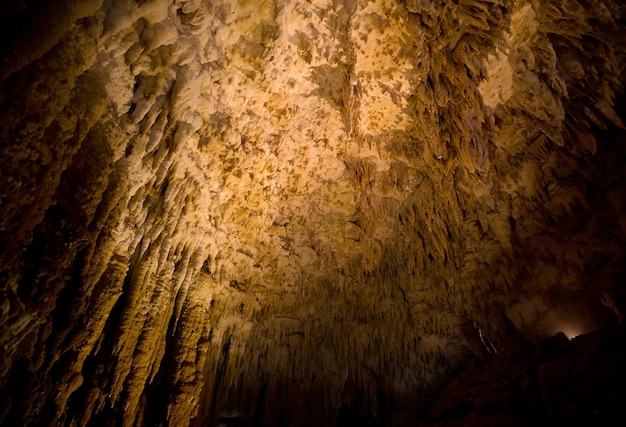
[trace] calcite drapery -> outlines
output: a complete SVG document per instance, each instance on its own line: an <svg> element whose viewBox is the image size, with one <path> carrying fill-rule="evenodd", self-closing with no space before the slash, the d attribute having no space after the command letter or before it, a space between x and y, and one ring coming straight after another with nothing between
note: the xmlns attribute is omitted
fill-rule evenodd
<svg viewBox="0 0 626 427"><path fill-rule="evenodd" d="M470 351L461 331L463 317L477 323L498 349L513 349L526 339L534 341L569 327L584 331L607 322L611 314L601 305L601 294L623 278L624 208L624 106L619 97L624 80L624 6L618 1L580 0L336 1L172 1L88 0L62 3L20 2L0 9L10 31L2 40L0 130L4 165L0 174L1 344L5 355L0 366L3 424L89 425L214 424L222 417L251 417L265 425L332 424L342 407L398 424Z"/></svg>

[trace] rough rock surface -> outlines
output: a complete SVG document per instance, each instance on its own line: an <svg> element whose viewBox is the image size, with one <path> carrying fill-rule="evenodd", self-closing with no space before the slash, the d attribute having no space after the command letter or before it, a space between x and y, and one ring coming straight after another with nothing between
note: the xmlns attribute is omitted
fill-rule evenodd
<svg viewBox="0 0 626 427"><path fill-rule="evenodd" d="M522 352L501 353L488 363L472 361L445 387L426 420L419 424L421 427L470 426L621 426L626 415L626 332L625 326L621 325L587 335L580 336L570 341L562 332Z"/></svg>
<svg viewBox="0 0 626 427"><path fill-rule="evenodd" d="M626 146L624 88L626 84L626 8L620 0L214 0L88 0L45 2L24 0L0 5L0 208L0 425L92 426L209 425L249 422L264 425L331 425L351 417L396 425L415 421L412 415L471 353L486 360L495 351L522 349L561 330L570 336L605 326L624 313L626 217Z"/></svg>

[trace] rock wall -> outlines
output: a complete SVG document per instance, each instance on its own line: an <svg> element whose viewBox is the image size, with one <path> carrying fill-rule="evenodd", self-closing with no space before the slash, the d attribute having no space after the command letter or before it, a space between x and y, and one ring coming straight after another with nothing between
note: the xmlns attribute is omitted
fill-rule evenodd
<svg viewBox="0 0 626 427"><path fill-rule="evenodd" d="M18 2L1 6L0 117L2 168L0 174L0 291L1 297L0 425L209 425L252 422L267 425L329 425L346 415L400 425L424 403L468 354L520 348L560 331L575 335L610 323L615 317L602 301L623 291L626 205L624 106L626 11L619 0L466 0L435 2L428 0L252 0L178 1L87 0L70 2ZM614 297L614 312L624 306Z"/></svg>
<svg viewBox="0 0 626 427"><path fill-rule="evenodd" d="M444 388L426 419L419 423L419 427L492 426L570 425L587 426L591 425L620 426L626 415L624 407L626 396L623 385L626 381L623 367L626 361L625 333L624 324L574 338L570 341L562 332L522 352L499 354L487 363L470 363Z"/></svg>

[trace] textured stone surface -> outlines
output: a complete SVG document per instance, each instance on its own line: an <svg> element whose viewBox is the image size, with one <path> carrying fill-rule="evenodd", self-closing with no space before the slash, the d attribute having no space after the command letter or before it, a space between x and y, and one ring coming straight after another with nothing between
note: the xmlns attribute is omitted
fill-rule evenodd
<svg viewBox="0 0 626 427"><path fill-rule="evenodd" d="M19 2L1 6L0 177L0 348L0 425L212 425L247 421L267 425L327 425L356 418L397 425L409 422L469 353L488 358L492 350L517 350L561 331L573 335L605 326L622 313L626 205L624 107L626 15L621 1L529 0L405 0L168 1L88 0L76 2Z"/></svg>

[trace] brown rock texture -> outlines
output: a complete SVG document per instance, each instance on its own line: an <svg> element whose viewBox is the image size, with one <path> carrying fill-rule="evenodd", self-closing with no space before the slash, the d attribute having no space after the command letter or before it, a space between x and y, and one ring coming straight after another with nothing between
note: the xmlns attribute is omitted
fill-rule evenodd
<svg viewBox="0 0 626 427"><path fill-rule="evenodd" d="M609 327L625 314L626 144L624 89L626 82L626 9L621 0L136 0L18 1L0 5L0 353L0 426L213 426L217 425L320 426L349 424L414 425L447 381L472 356L485 365L498 353L530 351L536 343L561 331L569 336ZM549 369L539 385L569 387Z"/></svg>

